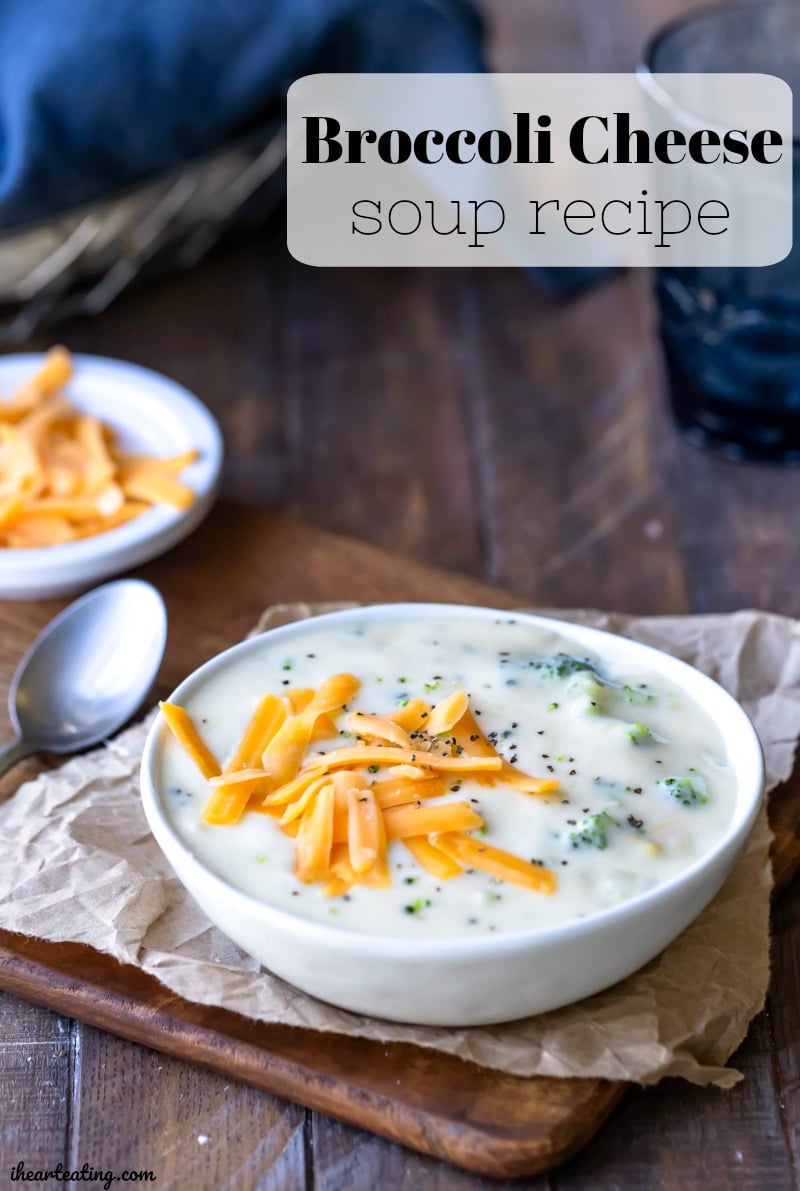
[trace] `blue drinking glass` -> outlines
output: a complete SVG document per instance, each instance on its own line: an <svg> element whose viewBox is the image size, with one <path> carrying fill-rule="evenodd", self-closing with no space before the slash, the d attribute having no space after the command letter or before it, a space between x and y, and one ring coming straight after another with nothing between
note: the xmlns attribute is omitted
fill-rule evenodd
<svg viewBox="0 0 800 1191"><path fill-rule="evenodd" d="M781 263L761 268L662 268L655 271L655 284L671 405L678 424L690 441L731 459L751 459L800 464L800 246L798 242L798 193L800 189L800 143L795 135L793 150L793 251ZM717 7L680 19L657 34L646 49L642 69L652 73L719 72L753 72L777 75L793 86L795 129L800 88L800 4L767 1Z"/></svg>

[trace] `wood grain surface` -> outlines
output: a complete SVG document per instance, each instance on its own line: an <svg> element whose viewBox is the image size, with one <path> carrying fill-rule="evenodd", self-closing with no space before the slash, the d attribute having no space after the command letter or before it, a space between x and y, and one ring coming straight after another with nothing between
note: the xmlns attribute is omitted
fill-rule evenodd
<svg viewBox="0 0 800 1191"><path fill-rule="evenodd" d="M565 1160L589 1141L624 1093L623 1085L595 1079L519 1079L407 1045L384 1046L364 1040L254 1023L239 1015L182 1001L133 967L123 966L80 945L48 944L0 932L0 984L5 990L125 1038L281 1096L468 1169L487 1175L512 1177L537 1173Z"/></svg>
<svg viewBox="0 0 800 1191"><path fill-rule="evenodd" d="M590 605L639 612L711 611L753 606L800 615L799 471L731 465L702 456L677 436L666 413L648 277L637 272L617 277L569 299L548 299L514 271L328 271L307 269L287 259L280 224L244 244L220 251L193 272L141 286L101 316L60 332L70 348L121 356L162 370L196 391L216 413L227 439L226 493L257 505L281 507L318 525L509 588L539 605ZM90 1162L115 1169L155 1169L160 1188L205 1191L392 1191L481 1191L497 1185L569 1191L797 1187L800 1175L800 890L796 881L777 904L773 922L773 980L766 1007L735 1060L746 1079L730 1093L697 1090L675 1081L627 1095L589 1147L557 1171L517 1184L496 1184L268 1095L10 997L0 997L0 1184L18 1158L33 1168ZM493 63L508 70L629 69L649 32L694 4L693 0L493 0ZM6 659L20 654L28 621L19 607L5 603L0 614L0 650ZM368 566L357 550L323 596L338 599L353 592L355 568ZM255 601L244 600L230 639L252 619ZM180 675L174 654L164 673L165 688ZM37 604L33 613L43 624L53 609Z"/></svg>

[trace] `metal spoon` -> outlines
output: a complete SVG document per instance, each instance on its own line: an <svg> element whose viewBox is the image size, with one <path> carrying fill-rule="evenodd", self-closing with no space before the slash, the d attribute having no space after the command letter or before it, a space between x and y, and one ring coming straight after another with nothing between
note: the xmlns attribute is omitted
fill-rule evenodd
<svg viewBox="0 0 800 1191"><path fill-rule="evenodd" d="M0 776L26 756L39 752L69 753L83 750L109 736L134 714L150 689L161 663L166 639L167 619L163 601L156 589L144 581L128 579L104 585L72 603L45 628L25 654L13 678L9 695L9 715L17 738L0 749Z"/></svg>

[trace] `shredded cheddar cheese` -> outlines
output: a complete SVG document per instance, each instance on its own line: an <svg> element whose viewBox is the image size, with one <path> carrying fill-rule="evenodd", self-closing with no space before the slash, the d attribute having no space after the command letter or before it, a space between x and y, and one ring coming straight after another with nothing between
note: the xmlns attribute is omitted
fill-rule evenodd
<svg viewBox="0 0 800 1191"><path fill-rule="evenodd" d="M550 870L485 843L485 821L467 801L445 800L444 774L473 778L531 794L546 793L559 785L555 780L529 776L504 759L478 727L466 694L459 691L432 707L422 702L390 718L347 709L360 684L351 674L335 674L315 690L291 690L281 696L267 694L261 700L223 769L202 741L186 710L171 704L160 704L170 729L209 784L210 796L202 815L207 824L236 824L248 809L272 816L278 829L295 838L295 876L304 883L322 883L325 896L338 897L357 884L384 889L391 884L387 859L387 844L400 840L423 868L439 879L455 878L467 868L480 870L500 879L546 895L555 891L556 877ZM347 714L348 733L357 743L308 755L320 724L329 736L337 735L336 717Z"/></svg>
<svg viewBox="0 0 800 1191"><path fill-rule="evenodd" d="M61 544L101 534L133 520L155 504L167 504L185 510L194 500L194 491L176 477L198 457L194 449L168 459L128 454L121 450L112 429L100 420L78 410L62 392L73 372L71 357L63 347L49 350L40 369L13 395L0 403L0 548L21 549Z"/></svg>

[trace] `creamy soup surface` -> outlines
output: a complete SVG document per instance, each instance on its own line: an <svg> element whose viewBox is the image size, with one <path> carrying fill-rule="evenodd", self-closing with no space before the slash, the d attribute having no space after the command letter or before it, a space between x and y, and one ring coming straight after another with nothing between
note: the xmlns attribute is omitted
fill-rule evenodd
<svg viewBox="0 0 800 1191"><path fill-rule="evenodd" d="M270 640L204 682L185 704L198 730L221 763L229 756L261 696L290 687L317 687L326 677L347 671L362 683L348 707L386 716L415 696L434 704L457 689L465 690L481 727L504 757L528 773L558 779L560 788L545 795L529 795L498 783L490 788L470 778L447 780L444 800L468 800L483 818L486 842L551 869L557 880L556 892L546 896L473 870L445 881L422 869L401 840L389 843L390 889L355 886L344 896L325 897L321 885L302 884L293 874L295 842L267 816L248 811L236 825L210 826L201 817L209 787L171 735L160 755L160 786L169 818L186 845L209 868L238 889L282 910L347 930L410 937L457 937L525 931L583 918L623 902L675 876L712 848L725 833L733 814L737 785L718 730L699 704L659 673L626 670L522 619L434 619L308 624L302 635L286 640ZM342 713L340 737L312 745L314 753L353 744Z"/></svg>

